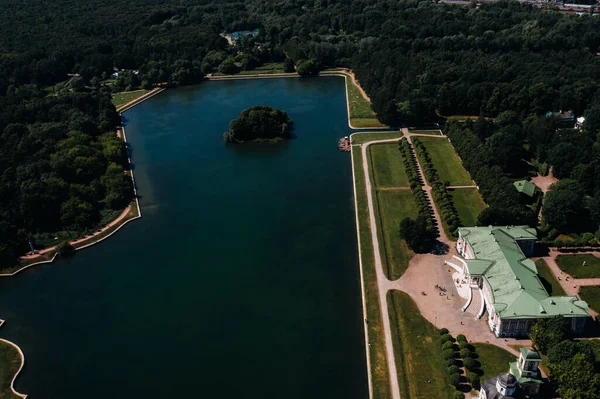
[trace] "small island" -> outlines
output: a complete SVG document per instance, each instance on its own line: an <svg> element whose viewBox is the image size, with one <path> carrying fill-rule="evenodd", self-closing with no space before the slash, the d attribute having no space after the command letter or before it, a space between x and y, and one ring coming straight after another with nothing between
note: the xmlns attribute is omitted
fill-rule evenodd
<svg viewBox="0 0 600 399"><path fill-rule="evenodd" d="M231 143L236 143L250 141L278 141L290 138L293 121L288 116L286 112L267 106L253 106L242 111L238 117L230 122L229 127L229 131L224 133L224 141Z"/></svg>

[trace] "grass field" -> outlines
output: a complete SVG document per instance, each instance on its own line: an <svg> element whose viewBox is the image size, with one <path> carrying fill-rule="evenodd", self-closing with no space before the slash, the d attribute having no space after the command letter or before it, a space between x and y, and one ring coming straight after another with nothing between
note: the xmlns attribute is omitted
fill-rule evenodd
<svg viewBox="0 0 600 399"><path fill-rule="evenodd" d="M401 221L406 217L416 218L417 211L412 192L411 190L400 190L396 191L380 191L376 194L380 218L378 222L379 229L383 231L383 241L380 241L382 260L387 262L386 275L391 280L395 280L401 277L404 272L407 268L410 260L414 254L400 237L399 232L399 226Z"/></svg>
<svg viewBox="0 0 600 399"><path fill-rule="evenodd" d="M351 139L351 144L362 144L368 141L379 140L383 140L396 138L400 139L403 135L399 130L395 132L372 132L358 133L352 134Z"/></svg>
<svg viewBox="0 0 600 399"><path fill-rule="evenodd" d="M244 70L239 72L239 75L244 75L263 74L267 74L284 73L283 67L283 63L267 63L263 65L256 68L252 70L247 70L249 71Z"/></svg>
<svg viewBox="0 0 600 399"><path fill-rule="evenodd" d="M360 250L366 301L366 309L368 322L368 338L370 342L369 352L371 363L371 371L373 386L373 399L386 399L391 397L391 393L383 328L378 293L376 272L374 262L374 255L372 243L368 209L361 149L354 146L352 150L356 190L356 207L358 215L358 233L360 241Z"/></svg>
<svg viewBox="0 0 600 399"><path fill-rule="evenodd" d="M145 90L137 90L128 92L114 93L112 96L112 100L113 104L117 107L121 105L126 104L136 99L149 92L149 90Z"/></svg>
<svg viewBox="0 0 600 399"><path fill-rule="evenodd" d="M409 130L410 133L415 134L422 134L438 136L442 135L439 130Z"/></svg>
<svg viewBox="0 0 600 399"><path fill-rule="evenodd" d="M479 192L476 188L463 188L459 189L452 189L448 190L452 198L460 219L464 226L475 226L478 216L486 207L486 206Z"/></svg>
<svg viewBox="0 0 600 399"><path fill-rule="evenodd" d="M480 369L484 372L480 377L482 384L484 380L495 376L503 372L509 371L509 362L513 362L516 360L516 356L505 350L494 345L481 343L477 343L473 345L478 356L476 360L481 363Z"/></svg>
<svg viewBox="0 0 600 399"><path fill-rule="evenodd" d="M600 259L599 259L592 255L586 254L580 255L560 255L556 257L556 261L560 269L576 278L589 278L600 277ZM587 262L585 266L583 266L583 262Z"/></svg>
<svg viewBox="0 0 600 399"><path fill-rule="evenodd" d="M446 363L443 358L439 338L439 331L430 323L422 317L416 305L409 295L403 292L394 290L389 292L387 298L392 330L395 358L400 389L400 396L405 399L426 398L442 399L451 397L455 389L448 384L446 378Z"/></svg>
<svg viewBox="0 0 600 399"><path fill-rule="evenodd" d="M375 113L371 107L371 103L363 97L357 86L353 84L351 77L345 78L348 96L350 117L352 125L356 127L383 127L387 126L377 120Z"/></svg>
<svg viewBox="0 0 600 399"><path fill-rule="evenodd" d="M580 287L579 294L583 300L587 302L590 307L596 312L600 313L600 287L594 286L584 286Z"/></svg>
<svg viewBox="0 0 600 399"><path fill-rule="evenodd" d="M13 379L21 364L21 359L17 350L17 349L10 345L0 341L0 363L3 367L0 367L0 398L7 399L19 399L20 397L14 394L10 388L12 380Z"/></svg>
<svg viewBox="0 0 600 399"><path fill-rule="evenodd" d="M544 287L548 293L552 296L565 296L567 295L558 282L547 264L543 259L538 259L535 263L537 267L538 272L538 276Z"/></svg>
<svg viewBox="0 0 600 399"><path fill-rule="evenodd" d="M368 146L371 153L371 167L374 171L375 181L374 183L376 187L408 187L409 183L402 157L397 143L387 143L383 144L376 144Z"/></svg>
<svg viewBox="0 0 600 399"><path fill-rule="evenodd" d="M463 166L461 161L448 140L444 138L420 137L419 139L426 148L432 160L433 165L437 172L439 178L442 182L449 181L451 185L456 186L473 185L471 178Z"/></svg>

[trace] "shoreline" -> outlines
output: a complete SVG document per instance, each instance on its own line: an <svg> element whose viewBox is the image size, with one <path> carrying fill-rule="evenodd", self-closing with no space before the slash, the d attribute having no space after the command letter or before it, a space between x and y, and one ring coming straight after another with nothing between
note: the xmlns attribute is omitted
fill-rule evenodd
<svg viewBox="0 0 600 399"><path fill-rule="evenodd" d="M2 338L0 338L0 341L16 349L19 354L21 361L20 367L15 373L12 379L10 384L10 388L13 394L24 399L28 398L26 394L19 393L14 387L14 384L25 364L25 358L24 354L18 345L17 345L12 342ZM4 326L5 320L0 319L0 327Z"/></svg>

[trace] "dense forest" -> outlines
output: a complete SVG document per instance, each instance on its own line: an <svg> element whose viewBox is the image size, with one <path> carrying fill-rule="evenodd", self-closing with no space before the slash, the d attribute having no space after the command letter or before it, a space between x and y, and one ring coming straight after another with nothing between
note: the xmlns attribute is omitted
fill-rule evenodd
<svg viewBox="0 0 600 399"><path fill-rule="evenodd" d="M229 131L224 133L224 141L232 143L256 140L267 141L289 139L293 123L286 112L266 106L253 106L242 111L238 117L230 122Z"/></svg>
<svg viewBox="0 0 600 399"><path fill-rule="evenodd" d="M120 91L165 82L172 85L200 82L208 72L234 73L240 69L251 70L267 62L281 62L287 71L295 65L300 74L313 75L320 69L338 66L351 67L372 101L381 122L396 125L430 121L442 115L463 114L494 117L511 110L512 123L484 128L464 126L452 129L481 129L468 135L479 148L497 148L486 152L491 158L473 160L472 170L491 208L482 215L482 221L533 222L533 215L510 194L506 184L515 174L507 160L520 155L555 165L556 173L573 180L583 204L578 213L581 220L597 220L593 204L599 201L597 132L600 127L598 88L600 73L600 18L563 14L533 9L515 2L502 1L477 8L437 4L427 0L236 0L183 2L179 0L81 1L4 0L0 13L0 145L0 263L8 262L26 250L29 239L37 243L43 233L66 231L78 234L93 228L129 201L132 187L123 174L125 149L113 133L120 120L111 102L106 80L115 69L122 70L113 87ZM569 108L579 115L585 112L590 121L583 131L569 135L558 133L537 115ZM231 47L221 33L259 28L258 37L241 40ZM503 140L512 140L510 148L524 147L502 158ZM500 177L500 183L492 183L494 175Z"/></svg>

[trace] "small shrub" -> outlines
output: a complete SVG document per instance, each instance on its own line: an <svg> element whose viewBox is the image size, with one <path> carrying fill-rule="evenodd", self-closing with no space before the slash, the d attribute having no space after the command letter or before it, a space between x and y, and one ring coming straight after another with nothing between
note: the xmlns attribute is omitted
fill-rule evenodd
<svg viewBox="0 0 600 399"><path fill-rule="evenodd" d="M456 366L457 364L456 360L453 358L449 359L447 359L447 365L448 367L452 366Z"/></svg>
<svg viewBox="0 0 600 399"><path fill-rule="evenodd" d="M459 343L462 342L467 342L466 336L462 334L461 334L456 337L456 338Z"/></svg>
<svg viewBox="0 0 600 399"><path fill-rule="evenodd" d="M479 390L480 388L480 378L478 374L471 372L469 373L468 374L468 379L474 389Z"/></svg>
<svg viewBox="0 0 600 399"><path fill-rule="evenodd" d="M450 365L447 369L447 372L449 375L456 374L456 373L460 374L460 369L455 365L451 366Z"/></svg>
<svg viewBox="0 0 600 399"><path fill-rule="evenodd" d="M451 349L447 349L443 351L443 355L445 359L454 359L455 355L455 351L454 351Z"/></svg>
<svg viewBox="0 0 600 399"><path fill-rule="evenodd" d="M449 334L445 334L440 337L440 341L443 343L448 342L452 342L452 336Z"/></svg>
<svg viewBox="0 0 600 399"><path fill-rule="evenodd" d="M73 255L75 251L75 249L69 242L65 241L63 241L56 246L57 255L60 257L69 257Z"/></svg>
<svg viewBox="0 0 600 399"><path fill-rule="evenodd" d="M463 363L467 370L471 370L475 367L476 363L474 359L470 357L466 357L464 358L463 359Z"/></svg>
<svg viewBox="0 0 600 399"><path fill-rule="evenodd" d="M460 349L460 357L464 359L466 358L470 358L472 353L470 349L465 347L466 348Z"/></svg>
<svg viewBox="0 0 600 399"><path fill-rule="evenodd" d="M460 385L461 381L461 377L460 374L456 373L449 376L449 380L450 384L456 386Z"/></svg>
<svg viewBox="0 0 600 399"><path fill-rule="evenodd" d="M459 342L459 347L461 350L464 349L469 349L467 350L473 351L474 347L467 342Z"/></svg>
<svg viewBox="0 0 600 399"><path fill-rule="evenodd" d="M464 393L463 393L459 391L455 391L453 394L453 395L452 399L464 399L465 397Z"/></svg>
<svg viewBox="0 0 600 399"><path fill-rule="evenodd" d="M442 349L450 349L454 350L454 344L450 341L448 341L444 343L443 342Z"/></svg>

